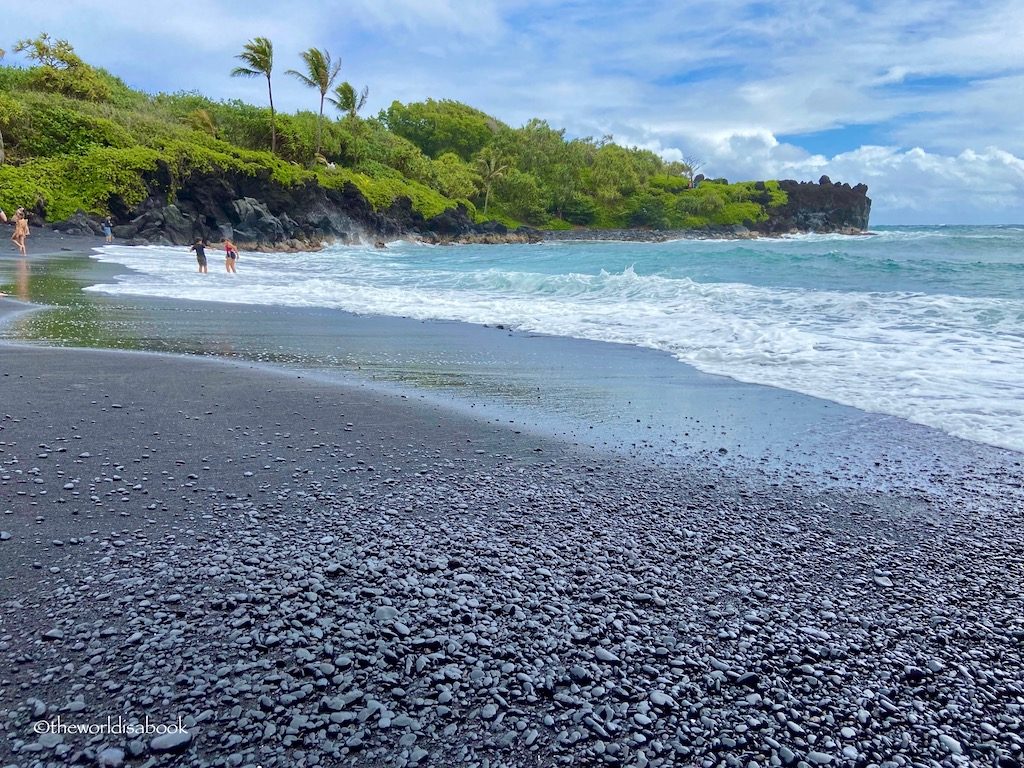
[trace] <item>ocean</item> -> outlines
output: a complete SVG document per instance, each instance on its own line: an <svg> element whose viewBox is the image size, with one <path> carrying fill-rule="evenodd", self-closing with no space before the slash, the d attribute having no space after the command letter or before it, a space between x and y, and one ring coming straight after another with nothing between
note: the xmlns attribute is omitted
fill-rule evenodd
<svg viewBox="0 0 1024 768"><path fill-rule="evenodd" d="M333 246L318 252L291 254L242 253L236 277L227 275L215 253L207 276L196 273L194 258L183 248L106 246L97 251L97 258L130 268L111 282L89 286L88 291L114 296L140 296L283 307L312 307L356 313L498 325L533 333L621 343L659 350L705 373L796 392L939 429L953 436L1024 452L1024 227L878 227L864 237L813 235L754 240L682 240L659 243L611 242L556 242L532 245L438 247L399 241L385 249Z"/></svg>

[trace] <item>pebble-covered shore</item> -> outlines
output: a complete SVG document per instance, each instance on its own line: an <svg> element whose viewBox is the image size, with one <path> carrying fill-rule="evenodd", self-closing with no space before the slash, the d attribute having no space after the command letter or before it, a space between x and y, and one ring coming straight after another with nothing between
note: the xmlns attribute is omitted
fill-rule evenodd
<svg viewBox="0 0 1024 768"><path fill-rule="evenodd" d="M0 382L0 766L579 766L1019 766L1024 749L1024 544L1020 476L951 478L941 499L811 492L762 477L663 469L589 453L382 394L233 365L148 355L3 347ZM58 718L64 723L107 723L107 718L185 724L186 735L35 734L33 724Z"/></svg>

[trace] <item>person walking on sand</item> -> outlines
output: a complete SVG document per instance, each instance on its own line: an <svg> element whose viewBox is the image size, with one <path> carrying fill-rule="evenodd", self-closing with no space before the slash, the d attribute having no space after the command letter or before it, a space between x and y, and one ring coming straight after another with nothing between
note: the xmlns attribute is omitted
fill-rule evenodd
<svg viewBox="0 0 1024 768"><path fill-rule="evenodd" d="M229 238L224 241L225 253L225 261L226 271L231 274L237 274L236 267L236 262L238 258L238 249Z"/></svg>
<svg viewBox="0 0 1024 768"><path fill-rule="evenodd" d="M113 243L112 226L112 221L109 216L104 219L102 223L102 230L107 244Z"/></svg>
<svg viewBox="0 0 1024 768"><path fill-rule="evenodd" d="M207 258L205 252L206 245L202 238L197 238L190 250L195 252L198 264L198 271L203 274L208 273L207 264Z"/></svg>

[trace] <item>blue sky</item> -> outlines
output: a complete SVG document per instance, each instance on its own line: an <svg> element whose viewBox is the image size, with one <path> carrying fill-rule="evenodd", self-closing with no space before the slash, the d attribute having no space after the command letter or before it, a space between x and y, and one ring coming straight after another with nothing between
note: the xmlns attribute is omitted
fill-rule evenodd
<svg viewBox="0 0 1024 768"><path fill-rule="evenodd" d="M776 0L770 3L735 0L300 0L178 0L172 4L105 0L51 0L20 6L17 16L8 13L0 48L43 31L70 40L85 59L150 92L196 90L212 97L264 102L263 83L229 78L234 55L251 36L270 36L276 52L275 100L281 109L313 108L315 96L282 72L299 66L298 53L311 45L325 48L343 61L342 78L371 90L366 113L375 113L395 100L456 98L517 126L536 116L574 136L613 135L618 143L650 148L668 159L698 158L707 174L731 179L788 178L815 180L824 173L836 180L867 183L874 201L872 223L1024 223L1024 13L1022 0Z"/></svg>

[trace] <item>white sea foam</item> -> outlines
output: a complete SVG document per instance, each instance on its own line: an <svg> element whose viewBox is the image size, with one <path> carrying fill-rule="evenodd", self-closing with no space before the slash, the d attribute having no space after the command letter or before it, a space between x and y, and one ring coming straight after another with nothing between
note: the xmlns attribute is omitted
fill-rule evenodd
<svg viewBox="0 0 1024 768"><path fill-rule="evenodd" d="M345 247L311 254L242 254L237 277L216 273L217 259L211 260L211 275L193 273L194 261L180 249L104 247L99 256L135 270L112 285L93 286L92 291L287 306L333 307L351 312L507 324L529 331L638 345L665 351L705 372L726 375L742 381L781 387L931 426L965 438L1024 451L1024 300L879 291L864 292L762 287L735 282L703 283L688 279L637 274L633 267L617 272L547 274L491 265L498 257L482 256L478 265L467 266L456 251L443 249L420 260L411 246L376 253Z"/></svg>

